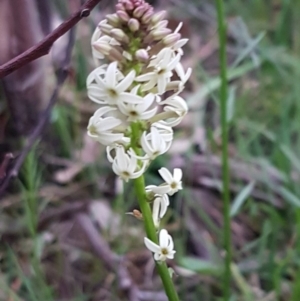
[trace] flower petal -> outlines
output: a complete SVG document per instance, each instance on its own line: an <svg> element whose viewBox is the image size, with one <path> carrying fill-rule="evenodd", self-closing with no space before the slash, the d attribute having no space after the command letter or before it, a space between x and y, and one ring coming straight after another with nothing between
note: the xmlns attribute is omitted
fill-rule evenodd
<svg viewBox="0 0 300 301"><path fill-rule="evenodd" d="M159 238L159 243L161 248L167 248L169 243L169 236L167 230L163 229L161 231L160 229Z"/></svg>
<svg viewBox="0 0 300 301"><path fill-rule="evenodd" d="M121 93L122 92L126 91L131 85L135 78L135 72L133 69L116 87L117 92Z"/></svg>
<svg viewBox="0 0 300 301"><path fill-rule="evenodd" d="M173 177L176 182L180 182L182 178L182 170L179 168L175 168L173 174L174 176Z"/></svg>
<svg viewBox="0 0 300 301"><path fill-rule="evenodd" d="M150 240L149 238L145 237L144 240L144 242L146 246L151 252L156 253L160 252L161 249L160 246Z"/></svg>
<svg viewBox="0 0 300 301"><path fill-rule="evenodd" d="M173 180L172 174L167 170L169 169L162 167L164 168L159 169L158 171L162 178L164 179L166 183L170 184Z"/></svg>
<svg viewBox="0 0 300 301"><path fill-rule="evenodd" d="M105 79L107 87L111 88L115 88L116 84L116 76L117 66L117 62L111 62L108 67L105 75Z"/></svg>

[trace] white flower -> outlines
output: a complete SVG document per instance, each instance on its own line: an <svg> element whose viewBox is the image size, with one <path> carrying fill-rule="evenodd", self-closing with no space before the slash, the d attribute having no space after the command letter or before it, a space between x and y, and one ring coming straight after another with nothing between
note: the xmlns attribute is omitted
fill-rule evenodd
<svg viewBox="0 0 300 301"><path fill-rule="evenodd" d="M164 261L168 258L169 259L173 259L176 251L172 250L174 249L174 245L172 237L168 234L167 230L163 229L162 229L159 234L159 245L156 244L146 237L144 238L144 242L146 246L150 251L154 253L154 259L157 261Z"/></svg>
<svg viewBox="0 0 300 301"><path fill-rule="evenodd" d="M135 80L139 82L146 82L141 89L144 91L150 90L157 85L158 94L162 94L166 91L166 87L169 82L173 74L172 71L176 66L180 60L181 56L179 54L173 57L173 50L169 48L163 48L157 56L157 57L153 59L150 63L148 67L154 67L154 70L148 73L138 76Z"/></svg>
<svg viewBox="0 0 300 301"><path fill-rule="evenodd" d="M87 86L88 94L89 98L93 101L101 104L116 105L121 102L125 102L130 103L137 104L142 102L142 98L127 92L125 92L131 85L135 78L135 71L133 70L123 79L119 83L118 81L120 72L117 68L117 61L109 64L107 69L105 73L105 77L103 79L103 68L101 67L97 68L88 76L87 81Z"/></svg>
<svg viewBox="0 0 300 301"><path fill-rule="evenodd" d="M160 105L165 105L164 107L164 111L168 112L169 111L173 112L178 116L167 120L161 121L162 123L167 125L171 127L173 127L179 124L187 113L188 111L188 107L184 99L179 96L175 94L175 96L172 96L161 102L160 101Z"/></svg>
<svg viewBox="0 0 300 301"><path fill-rule="evenodd" d="M146 132L143 133L141 139L141 145L148 159L153 160L158 156L167 152L171 146L172 140L171 141L167 141L165 140L163 135L161 135L159 131L156 127L152 126L151 128L151 132L147 134L146 133Z"/></svg>
<svg viewBox="0 0 300 301"><path fill-rule="evenodd" d="M152 214L153 219L155 226L156 227L158 228L160 220L165 214L169 205L169 198L167 194L162 194L164 195L155 195L155 198L153 203Z"/></svg>
<svg viewBox="0 0 300 301"><path fill-rule="evenodd" d="M155 115L157 111L157 107L155 107L147 111L148 108L152 106L154 99L155 101L155 95L151 93L142 98L142 97L136 95L139 88L139 84L131 90L131 94L135 96L140 97L141 101L139 104L126 103L120 102L118 106L120 110L124 115L128 116L127 121L145 120L149 119Z"/></svg>
<svg viewBox="0 0 300 301"><path fill-rule="evenodd" d="M181 182L182 176L182 170L178 168L175 168L172 175L167 169L163 167L158 171L163 179L166 181L161 186L149 185L146 188L146 192L150 192L151 191L155 194L157 194L162 195L167 193L167 194L171 196L177 192L177 191L182 189L182 180Z"/></svg>
<svg viewBox="0 0 300 301"><path fill-rule="evenodd" d="M126 153L124 148L123 146L119 146L117 147L116 148L116 155L113 160L112 168L114 172L124 180L127 182L130 179L134 179L140 177L144 172L146 168L148 162L147 161L143 161L142 166L139 166L137 159L137 158L130 153L128 152Z"/></svg>
<svg viewBox="0 0 300 301"><path fill-rule="evenodd" d="M163 138L166 142L170 142L173 141L173 129L169 126L166 125L161 122L156 122L151 125L151 126L157 128L159 133Z"/></svg>
<svg viewBox="0 0 300 301"><path fill-rule="evenodd" d="M102 117L106 114L117 109L109 107L103 107L98 109L90 119L87 129L88 131L88 135L95 140L105 145L109 145L118 142L129 142L129 138L124 137L124 133L117 133L113 132L116 128L122 124L122 121L112 116Z"/></svg>

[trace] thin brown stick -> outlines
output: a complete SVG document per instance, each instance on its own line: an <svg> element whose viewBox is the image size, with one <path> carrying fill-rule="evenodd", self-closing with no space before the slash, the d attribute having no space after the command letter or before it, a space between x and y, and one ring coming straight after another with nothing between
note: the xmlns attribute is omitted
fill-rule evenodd
<svg viewBox="0 0 300 301"><path fill-rule="evenodd" d="M65 58L61 65L60 69L58 70L57 81L56 86L48 104L46 108L42 114L37 125L33 131L28 138L22 151L15 161L12 167L9 171L1 184L0 189L0 196L4 193L9 183L12 178L17 176L22 165L27 155L37 140L40 136L43 130L49 119L50 114L53 107L56 102L60 88L66 79L68 75L68 68L71 60L71 56L73 47L75 40L75 28L73 27L70 31L69 36L69 40L68 44L66 48L66 53Z"/></svg>
<svg viewBox="0 0 300 301"><path fill-rule="evenodd" d="M126 263L126 258L117 255L111 250L109 245L97 230L88 215L84 213L80 213L74 218L81 227L85 234L92 248L93 253L102 260L108 270L112 271L118 275L119 285L120 290L127 294L129 301L140 301L138 294L140 291L136 285L131 278Z"/></svg>
<svg viewBox="0 0 300 301"><path fill-rule="evenodd" d="M63 23L43 40L38 44L12 60L0 67L0 77L4 76L30 62L48 53L53 43L61 36L68 31L70 31L70 36L66 51L66 56L57 73L57 83L49 102L36 127L28 138L24 148L3 180L0 186L0 198L3 194L11 179L17 176L22 165L27 155L41 134L48 121L52 109L57 99L59 90L66 79L68 75L68 69L71 59L71 55L75 39L75 30L74 26L84 17L88 16L90 12L101 0L89 0L82 6L78 12L71 16L68 20Z"/></svg>
<svg viewBox="0 0 300 301"><path fill-rule="evenodd" d="M0 166L0 182L6 175L6 173L7 167L9 163L13 158L13 154L11 153L7 153L4 157L4 158Z"/></svg>
<svg viewBox="0 0 300 301"><path fill-rule="evenodd" d="M44 38L41 42L27 50L13 59L4 64L0 68L0 78L4 77L9 74L25 65L30 62L35 60L49 53L50 50L54 42L63 35L76 25L82 18L89 16L91 10L102 0L90 0L80 7L79 11L70 16L70 18L64 22L52 32Z"/></svg>

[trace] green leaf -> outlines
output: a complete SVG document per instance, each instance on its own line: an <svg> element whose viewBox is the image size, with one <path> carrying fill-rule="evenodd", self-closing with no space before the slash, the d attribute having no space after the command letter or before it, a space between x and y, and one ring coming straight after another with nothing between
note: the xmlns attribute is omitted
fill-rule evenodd
<svg viewBox="0 0 300 301"><path fill-rule="evenodd" d="M281 195L284 199L286 201L292 205L296 206L296 207L300 208L300 199L294 194L288 190L284 187L283 188L282 186L275 190L281 194Z"/></svg>
<svg viewBox="0 0 300 301"><path fill-rule="evenodd" d="M247 199L251 193L254 187L255 183L256 182L252 181L240 191L240 192L235 198L231 207L230 214L231 217L234 217L240 210L242 206Z"/></svg>
<svg viewBox="0 0 300 301"><path fill-rule="evenodd" d="M223 268L222 266L212 262L193 257L184 257L180 260L180 264L184 267L190 270L201 274L210 275L220 275L222 272Z"/></svg>

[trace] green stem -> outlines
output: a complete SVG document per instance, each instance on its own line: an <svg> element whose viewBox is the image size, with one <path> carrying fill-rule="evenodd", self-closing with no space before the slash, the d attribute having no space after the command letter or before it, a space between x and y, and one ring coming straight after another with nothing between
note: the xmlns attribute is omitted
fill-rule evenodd
<svg viewBox="0 0 300 301"><path fill-rule="evenodd" d="M150 206L146 199L145 186L145 181L143 175L138 178L134 180L134 185L136 194L140 208L141 212L142 212L144 225L147 237L155 243L158 244L158 240L155 226L152 218L152 214ZM157 269L163 284L165 292L168 297L169 301L179 301L179 299L172 280L167 266L165 262L161 263L156 263L156 267ZM131 125L132 133L131 142L131 146L138 155L141 151L137 145L140 135L140 128L138 123L134 123Z"/></svg>
<svg viewBox="0 0 300 301"><path fill-rule="evenodd" d="M226 43L226 24L223 4L223 0L216 0L217 11L218 27L220 50L219 49L220 71L221 82L220 97L221 118L222 138L222 167L223 189L223 194L224 210L223 214L224 222L224 246L226 253L223 285L224 293L224 301L229 301L230 297L231 269L230 268L232 259L231 242L230 213L230 205L229 182L228 146L228 138L227 115L227 97L228 93L227 70Z"/></svg>

